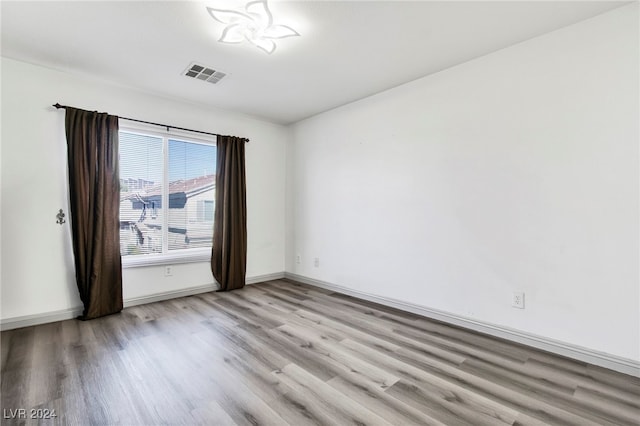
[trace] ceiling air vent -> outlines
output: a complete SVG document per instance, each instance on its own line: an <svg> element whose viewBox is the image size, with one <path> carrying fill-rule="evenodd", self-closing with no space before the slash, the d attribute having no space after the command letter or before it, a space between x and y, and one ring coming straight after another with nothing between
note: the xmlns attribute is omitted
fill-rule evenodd
<svg viewBox="0 0 640 426"><path fill-rule="evenodd" d="M185 76L190 77L204 81L214 84L218 83L219 81L227 75L227 73L208 67L194 63L192 63L183 73Z"/></svg>

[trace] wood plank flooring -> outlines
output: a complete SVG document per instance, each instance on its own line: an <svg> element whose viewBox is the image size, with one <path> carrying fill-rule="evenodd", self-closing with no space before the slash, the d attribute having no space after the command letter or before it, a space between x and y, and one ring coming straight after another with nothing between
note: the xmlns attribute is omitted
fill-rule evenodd
<svg viewBox="0 0 640 426"><path fill-rule="evenodd" d="M168 424L263 425L638 425L640 421L640 379L635 378L351 297L284 280L252 285L231 293L210 293L128 308L120 314L85 322L71 320L2 332L2 424L145 425ZM56 411L54 419L31 419Z"/></svg>

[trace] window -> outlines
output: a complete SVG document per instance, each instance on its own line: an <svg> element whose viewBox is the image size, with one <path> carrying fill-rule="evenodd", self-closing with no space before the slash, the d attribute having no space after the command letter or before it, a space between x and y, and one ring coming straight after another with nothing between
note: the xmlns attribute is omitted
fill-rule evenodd
<svg viewBox="0 0 640 426"><path fill-rule="evenodd" d="M216 149L213 141L200 140L163 135L151 132L122 129L119 133L120 149L120 222L121 254L125 264L141 264L174 262L179 259L190 260L201 260L198 254L209 255L212 242L214 208Z"/></svg>
<svg viewBox="0 0 640 426"><path fill-rule="evenodd" d="M214 210L214 201L210 200L198 200L198 206L197 219L199 223L204 221L209 222L213 222Z"/></svg>

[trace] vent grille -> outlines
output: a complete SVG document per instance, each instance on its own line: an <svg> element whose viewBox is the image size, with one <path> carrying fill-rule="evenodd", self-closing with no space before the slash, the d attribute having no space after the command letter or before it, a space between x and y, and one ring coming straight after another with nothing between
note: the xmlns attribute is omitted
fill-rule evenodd
<svg viewBox="0 0 640 426"><path fill-rule="evenodd" d="M208 82L214 84L216 84L223 78L228 74L226 73L212 68L197 64L198 63L192 63L183 73L185 76Z"/></svg>

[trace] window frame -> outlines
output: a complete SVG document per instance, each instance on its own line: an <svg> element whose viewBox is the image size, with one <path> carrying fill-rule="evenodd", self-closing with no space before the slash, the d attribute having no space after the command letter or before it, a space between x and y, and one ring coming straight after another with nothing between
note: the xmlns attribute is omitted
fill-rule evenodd
<svg viewBox="0 0 640 426"><path fill-rule="evenodd" d="M121 255L121 261L123 269L159 265L167 265L204 262L210 261L211 255L211 247L204 247L174 250L168 250L169 210L168 206L169 190L169 154L168 149L169 139L190 143L195 143L217 147L217 140L216 136L199 135L194 137L193 133L181 131L171 128L160 132L156 126L140 124L119 126L119 132L130 133L162 139L163 173L162 184L162 199L167 207L162 219L163 234L162 253L156 253L125 256Z"/></svg>

